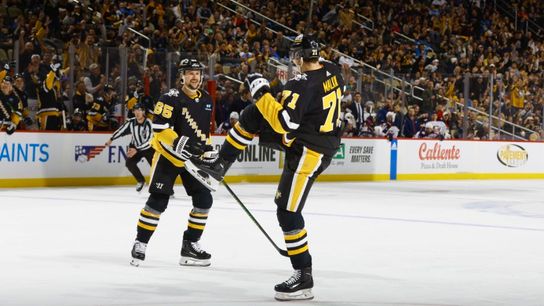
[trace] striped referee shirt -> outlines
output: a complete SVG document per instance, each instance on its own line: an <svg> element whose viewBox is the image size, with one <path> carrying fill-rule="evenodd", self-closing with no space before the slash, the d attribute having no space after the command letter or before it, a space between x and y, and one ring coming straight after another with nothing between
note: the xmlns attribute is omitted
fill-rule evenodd
<svg viewBox="0 0 544 306"><path fill-rule="evenodd" d="M112 134L111 140L114 140L123 136L131 134L132 138L130 145L131 147L135 147L138 151L143 150L150 148L150 141L152 137L152 123L150 119L146 119L143 123L139 124L135 117L129 119L120 127Z"/></svg>

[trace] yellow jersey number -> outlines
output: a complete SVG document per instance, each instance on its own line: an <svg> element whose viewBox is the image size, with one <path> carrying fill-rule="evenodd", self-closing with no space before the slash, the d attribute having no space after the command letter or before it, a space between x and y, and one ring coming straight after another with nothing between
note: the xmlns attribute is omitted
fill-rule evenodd
<svg viewBox="0 0 544 306"><path fill-rule="evenodd" d="M336 126L340 126L340 117L342 93L341 89L337 88L336 90L331 92L322 98L323 111L328 109L327 116L323 125L320 126L320 132L326 133L330 132L334 129L335 125L333 122L335 112L337 113ZM291 101L286 106L292 109L295 109L299 96L297 93L293 93L289 90L283 90L282 95L281 104L284 105L285 101L292 95Z"/></svg>
<svg viewBox="0 0 544 306"><path fill-rule="evenodd" d="M154 109L154 113L157 115L161 115L163 117L167 119L171 118L172 114L173 106L167 105L160 101L158 101Z"/></svg>
<svg viewBox="0 0 544 306"><path fill-rule="evenodd" d="M333 120L335 111L337 114L336 125L339 126L340 122L340 117L342 93L341 89L337 88L335 91L331 92L322 98L323 106L324 110L328 109L328 113L324 124L320 126L320 132L331 132L334 128Z"/></svg>

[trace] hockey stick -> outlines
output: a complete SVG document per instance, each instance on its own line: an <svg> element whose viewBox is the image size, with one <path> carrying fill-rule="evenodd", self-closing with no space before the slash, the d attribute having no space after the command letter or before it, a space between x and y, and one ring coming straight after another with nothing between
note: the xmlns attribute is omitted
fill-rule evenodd
<svg viewBox="0 0 544 306"><path fill-rule="evenodd" d="M226 188L231 195L242 208L245 212L260 230L266 237L268 240L274 247L282 256L289 257L289 256L286 250L281 249L272 239L255 218L243 203L229 186L225 181L222 181L222 183Z"/></svg>

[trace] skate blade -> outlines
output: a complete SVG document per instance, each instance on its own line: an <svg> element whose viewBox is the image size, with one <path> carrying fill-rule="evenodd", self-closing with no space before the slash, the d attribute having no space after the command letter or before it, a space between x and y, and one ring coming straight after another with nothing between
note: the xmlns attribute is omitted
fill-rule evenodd
<svg viewBox="0 0 544 306"><path fill-rule="evenodd" d="M134 266L135 267L139 267L140 263L142 260L134 258L130 261L130 265Z"/></svg>
<svg viewBox="0 0 544 306"><path fill-rule="evenodd" d="M276 292L275 297L276 300L281 301L303 300L310 300L314 298L314 296L310 289L303 289L298 291L290 293L278 292Z"/></svg>
<svg viewBox="0 0 544 306"><path fill-rule="evenodd" d="M186 257L182 256L179 262L180 265L185 266L210 266L211 264L211 260L209 259L197 259L190 257Z"/></svg>
<svg viewBox="0 0 544 306"><path fill-rule="evenodd" d="M196 179L201 183L207 188L212 191L216 191L218 188L220 182L215 179L203 171L199 169L189 160L188 160L184 162L184 166L187 171Z"/></svg>

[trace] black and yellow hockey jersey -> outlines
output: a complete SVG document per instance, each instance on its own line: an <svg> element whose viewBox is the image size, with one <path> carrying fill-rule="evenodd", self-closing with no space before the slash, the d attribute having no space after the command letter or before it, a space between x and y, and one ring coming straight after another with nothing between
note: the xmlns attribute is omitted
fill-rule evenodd
<svg viewBox="0 0 544 306"><path fill-rule="evenodd" d="M192 97L187 96L182 90L172 89L167 93L162 95L155 105L154 114L153 129L154 135L151 141L152 147L176 166L181 168L185 163L174 153L172 147L175 140L181 136L187 136L192 140L207 144L211 144L210 130L212 107L212 101L209 95L202 91L198 90L196 96Z"/></svg>
<svg viewBox="0 0 544 306"><path fill-rule="evenodd" d="M138 103L142 104L145 108L146 112L146 117L152 121L154 117L153 113L155 105L155 104L152 97L151 96L143 95L144 94L140 95L133 94L126 99L125 103L128 110L129 111L127 116L128 118L132 118L134 117L133 110L134 106Z"/></svg>
<svg viewBox="0 0 544 306"><path fill-rule="evenodd" d="M14 93L18 96L22 103L23 112L26 112L22 115L25 117L28 116L28 97L25 91L24 90L20 90L14 86Z"/></svg>
<svg viewBox="0 0 544 306"><path fill-rule="evenodd" d="M59 112L65 109L64 105L58 98L58 92L60 89L60 84L56 77L55 72L51 71L47 74L45 79L41 83L37 91L38 95L39 109L37 115L38 117L43 116L58 116L61 114Z"/></svg>
<svg viewBox="0 0 544 306"><path fill-rule="evenodd" d="M22 102L17 95L15 95L13 91L7 95L0 91L0 121L9 121L13 122L16 126L22 118L22 114L23 106Z"/></svg>
<svg viewBox="0 0 544 306"><path fill-rule="evenodd" d="M341 102L344 92L344 81L339 67L332 62L321 62L323 68L303 73L288 81L284 88L280 102L275 101L274 97L268 93L262 96L255 104L265 119L277 133L284 135L283 140L284 145L289 146L296 142L320 153L331 156L335 154L340 144L341 126L340 114Z"/></svg>
<svg viewBox="0 0 544 306"><path fill-rule="evenodd" d="M105 121L108 115L110 105L105 99L101 97L97 97L94 101L87 113L86 117L89 131L93 131L95 127L106 127L109 125Z"/></svg>

